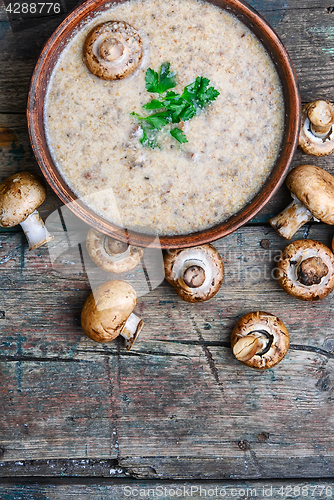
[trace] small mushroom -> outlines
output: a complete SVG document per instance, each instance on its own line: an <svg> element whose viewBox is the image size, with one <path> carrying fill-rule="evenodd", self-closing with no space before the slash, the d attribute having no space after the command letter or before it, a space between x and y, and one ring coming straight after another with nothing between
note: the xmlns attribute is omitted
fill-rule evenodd
<svg viewBox="0 0 334 500"><path fill-rule="evenodd" d="M277 264L277 275L278 281L285 291L294 297L307 301L313 301L321 299L327 296L334 289L334 256L330 249L325 245L317 241L311 240L297 240L290 244L284 249L281 257Z"/></svg>
<svg viewBox="0 0 334 500"><path fill-rule="evenodd" d="M334 152L334 104L330 102L322 100L317 100L317 101L309 103L302 107L301 128L299 138L299 147L307 154L315 156L323 156L328 155Z"/></svg>
<svg viewBox="0 0 334 500"><path fill-rule="evenodd" d="M90 71L95 75L105 80L116 80L124 78L132 74L138 67L141 61L143 53L142 42L137 30L125 22L121 21L111 21L99 24L90 31L84 43L83 56L83 60Z"/></svg>
<svg viewBox="0 0 334 500"><path fill-rule="evenodd" d="M30 250L34 249L44 244L53 238L48 231L36 209L43 203L46 197L46 190L40 178L33 174L28 172L22 172L11 176L0 185L0 226L6 228L15 226L20 224L27 238Z"/></svg>
<svg viewBox="0 0 334 500"><path fill-rule="evenodd" d="M280 319L270 313L258 311L252 312L246 314L238 321L233 330L231 340L231 346L235 357L241 362L252 368L263 369L267 369L272 367L279 363L285 356L289 348L290 341L288 332L285 326Z"/></svg>
<svg viewBox="0 0 334 500"><path fill-rule="evenodd" d="M94 341L102 343L112 341L119 335L124 336L126 349L130 350L143 326L143 321L133 313L137 300L135 291L131 285L121 280L111 280L100 285L90 294L85 303L81 313L81 324L84 331L87 336Z"/></svg>
<svg viewBox="0 0 334 500"><path fill-rule="evenodd" d="M222 258L215 248L209 244L204 245L191 248L168 250L164 257L165 277L168 282L175 288L179 296L184 300L190 302L197 302L209 300L217 293L222 283L224 276L224 268Z"/></svg>
<svg viewBox="0 0 334 500"><path fill-rule="evenodd" d="M103 234L95 229L91 228L88 233L86 240L86 247L89 255L95 264L104 270L110 272L119 273L126 272L136 267L143 257L143 249L138 247L127 244Z"/></svg>
<svg viewBox="0 0 334 500"><path fill-rule="evenodd" d="M313 218L330 225L334 225L334 177L328 172L316 166L310 165L300 165L291 170L286 179L286 184L291 192L293 200L281 213L269 220L273 228L283 237L287 239L291 239L298 229L304 224Z"/></svg>

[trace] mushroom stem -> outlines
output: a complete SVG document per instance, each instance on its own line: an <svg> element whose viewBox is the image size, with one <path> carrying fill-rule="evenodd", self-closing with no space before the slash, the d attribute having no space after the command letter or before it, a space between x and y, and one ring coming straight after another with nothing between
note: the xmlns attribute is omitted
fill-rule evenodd
<svg viewBox="0 0 334 500"><path fill-rule="evenodd" d="M127 350L131 349L143 326L143 321L138 316L132 313L127 320L123 329L120 335L124 337L125 341L125 346Z"/></svg>
<svg viewBox="0 0 334 500"><path fill-rule="evenodd" d="M246 362L250 360L253 356L257 355L261 356L267 353L271 347L273 341L273 337L270 333L265 330L261 329L262 330L253 330L246 335L240 338L236 343L233 348L233 352L236 358L240 361Z"/></svg>
<svg viewBox="0 0 334 500"><path fill-rule="evenodd" d="M205 280L205 271L202 266L196 265L191 265L184 271L183 276L183 280L185 284L191 288L197 288L201 286L204 282Z"/></svg>
<svg viewBox="0 0 334 500"><path fill-rule="evenodd" d="M233 353L238 360L244 362L248 361L258 352L262 349L262 343L260 343L260 339L254 335L250 334L240 338L236 343L233 348Z"/></svg>
<svg viewBox="0 0 334 500"><path fill-rule="evenodd" d="M307 110L307 114L309 121L309 129L315 136L320 138L324 138L331 133L332 126L334 123L334 105L331 103L323 100L319 100L310 104ZM307 126L306 122L304 126Z"/></svg>
<svg viewBox="0 0 334 500"><path fill-rule="evenodd" d="M124 51L124 47L122 43L118 41L114 38L106 38L101 44L99 48L99 54L101 58L107 61L114 61L118 59L122 56Z"/></svg>
<svg viewBox="0 0 334 500"><path fill-rule="evenodd" d="M286 239L291 239L296 232L301 227L307 222L312 219L313 215L297 197L294 197L293 201L280 213L276 216L270 219L269 222L274 229L283 237Z"/></svg>
<svg viewBox="0 0 334 500"><path fill-rule="evenodd" d="M320 257L314 256L301 261L296 270L297 278L300 283L305 286L310 286L320 284L323 278L328 275L329 270L327 265L323 261Z"/></svg>
<svg viewBox="0 0 334 500"><path fill-rule="evenodd" d="M114 239L110 237L106 236L104 240L104 244L103 245L105 250L108 255L110 260L114 262L119 261L124 259L130 255L130 246L125 243L122 242Z"/></svg>
<svg viewBox="0 0 334 500"><path fill-rule="evenodd" d="M30 251L44 244L53 239L53 236L50 234L45 225L37 210L32 213L22 222L20 224L23 230L28 241Z"/></svg>

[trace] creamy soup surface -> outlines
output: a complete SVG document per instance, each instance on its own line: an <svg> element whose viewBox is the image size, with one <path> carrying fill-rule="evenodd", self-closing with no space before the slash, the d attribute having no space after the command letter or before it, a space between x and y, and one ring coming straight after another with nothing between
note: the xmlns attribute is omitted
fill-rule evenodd
<svg viewBox="0 0 334 500"><path fill-rule="evenodd" d="M271 170L279 150L283 131L284 107L281 86L274 65L262 45L247 27L229 13L210 4L195 0L130 0L98 15L73 37L63 51L50 79L44 113L48 144L57 167L70 187L85 204L104 218L120 226L149 234L169 235L184 234L205 229L223 221L238 211L253 198L263 184ZM191 120L184 123L184 132L189 142L181 145L165 130L159 136L160 149L151 149L140 144L137 121L130 113L149 114L141 107L157 95L148 93L145 87L145 74L148 67L158 71L162 63L168 61L177 75L177 86L173 90L179 93L199 76L207 77L220 94L216 100ZM143 42L144 54L140 67L129 77L116 81L105 81L90 73L82 59L84 40L94 25L111 20L123 20L137 29Z"/></svg>

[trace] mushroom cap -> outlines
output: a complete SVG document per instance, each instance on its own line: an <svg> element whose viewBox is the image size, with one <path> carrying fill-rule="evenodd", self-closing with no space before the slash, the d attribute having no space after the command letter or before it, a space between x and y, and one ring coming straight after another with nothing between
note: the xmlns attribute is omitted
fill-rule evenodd
<svg viewBox="0 0 334 500"><path fill-rule="evenodd" d="M233 330L231 338L231 346L234 354L240 362L250 367L260 369L267 369L272 367L279 363L284 357L289 349L290 341L289 335L285 326L281 320L275 316L269 313L261 311L246 313L236 324ZM253 338L258 338L268 344L260 352L256 353L256 347L252 350L252 345L248 345L255 339ZM251 342L246 343L247 339Z"/></svg>
<svg viewBox="0 0 334 500"><path fill-rule="evenodd" d="M184 300L190 302L197 302L209 300L217 293L222 283L224 276L224 267L222 259L217 250L211 244L205 244L192 248L168 250L164 256L165 278L176 290L179 296ZM200 286L194 287L188 286L183 279L184 272L191 267L198 267L205 269L205 280Z"/></svg>
<svg viewBox="0 0 334 500"><path fill-rule="evenodd" d="M46 197L46 189L39 177L34 174L27 172L22 172L11 176L0 185L0 227L10 227L15 226L26 220L28 216L34 212L44 201Z"/></svg>
<svg viewBox="0 0 334 500"><path fill-rule="evenodd" d="M300 165L291 170L286 179L286 184L288 188L306 207L312 214L316 218L325 223L332 225L334 224L334 177L328 172L316 166L310 165Z"/></svg>
<svg viewBox="0 0 334 500"><path fill-rule="evenodd" d="M113 239L96 230L91 228L88 233L86 240L86 247L89 255L95 264L105 271L119 273L126 272L136 267L141 260L144 252L142 248L130 245L123 257L122 252L117 258L117 254L111 254L108 250L108 241Z"/></svg>
<svg viewBox="0 0 334 500"><path fill-rule="evenodd" d="M83 58L86 65L93 74L105 80L116 80L124 78L132 74L138 67L141 61L143 53L142 42L137 30L127 23L123 21L110 21L96 25L90 32L85 41L83 51Z"/></svg>
<svg viewBox="0 0 334 500"><path fill-rule="evenodd" d="M93 340L97 342L108 342L116 338L122 331L128 318L131 314L136 306L137 300L135 291L131 285L121 280L110 280L98 286L88 297L83 307L81 314L81 325L86 335Z"/></svg>
<svg viewBox="0 0 334 500"><path fill-rule="evenodd" d="M321 103L333 109L333 104L328 101L316 101L307 104L302 107L301 121L301 125L298 146L306 153L315 156L325 156L334 152L334 127L330 128L328 135L324 138L315 136L310 129L311 123L309 117L310 115L313 122L312 113L313 108L316 104ZM323 126L329 123L328 118L328 112L324 111L319 114L323 116L323 120L320 119L321 117L314 118L314 122L317 127L323 122Z"/></svg>
<svg viewBox="0 0 334 500"><path fill-rule="evenodd" d="M277 278L280 285L285 291L294 297L307 301L314 301L319 300L327 296L334 289L334 255L328 247L322 243L314 240L296 240L290 244L284 249L281 257L277 264ZM298 276L298 269L301 263L311 258L318 258L327 267L328 271L325 275L323 271L315 280L321 282L308 285L301 283ZM314 275L314 272L309 275Z"/></svg>

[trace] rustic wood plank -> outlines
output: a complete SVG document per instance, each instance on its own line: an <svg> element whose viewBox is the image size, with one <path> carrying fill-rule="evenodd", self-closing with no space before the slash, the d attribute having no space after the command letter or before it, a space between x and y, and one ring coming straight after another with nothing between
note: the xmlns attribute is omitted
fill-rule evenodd
<svg viewBox="0 0 334 500"><path fill-rule="evenodd" d="M75 223L71 237L61 232L61 222L48 219L55 236L51 263L46 247L30 253L20 230L0 232L0 318L2 414L0 418L0 476L65 475L148 478L232 478L331 477L334 470L332 401L334 368L333 294L320 303L308 304L289 297L278 286L272 275L276 259L285 244L268 226L247 227L216 243L226 265L225 282L219 294L207 304L190 305L181 302L165 282L148 292L142 267L124 276L135 286L140 295L137 309L146 322L138 342L131 353L127 353L121 342L104 345L95 344L83 336L79 320L81 307L91 288L107 277L89 263L84 248L68 245L70 240L83 243L86 229ZM61 20L62 16L12 23L7 20L0 1L0 113L0 150L1 180L19 170L39 171L29 144L24 113L30 76L42 45ZM333 13L323 1L251 0L251 4L261 12L275 28L287 46L299 76L303 100L321 97L333 100ZM279 315L287 325L291 335L292 346L285 360L276 368L260 375L238 364L231 355L229 339L235 320L249 310L264 309ZM273 200L252 223L264 222L285 205L290 195L282 187ZM332 229L323 225L311 224L299 232L299 237L308 236L330 244ZM293 164L313 163L333 172L332 156L316 160L297 151ZM50 190L41 212L45 219L62 205ZM91 490L62 489L58 496L80 498ZM27 499L38 490L13 489L5 494ZM109 490L100 485L93 492L100 495L121 495L120 490ZM262 248L261 242L269 239L269 249ZM49 492L40 490L38 494L46 499Z"/></svg>
<svg viewBox="0 0 334 500"><path fill-rule="evenodd" d="M267 498L274 498L299 497L307 499L319 498L330 498L333 492L334 482L329 479L319 481L315 480L305 481L275 481L271 482L259 481L246 481L188 482L172 482L140 481L136 482L129 480L107 482L100 479L93 481L88 480L83 483L78 481L73 481L69 484L64 484L64 481L50 482L39 484L25 481L24 485L20 480L13 482L6 482L0 485L0 492L6 500L18 499L31 500L53 500L58 497L64 500L97 500L124 500L128 498L159 498L166 500L173 498L179 498L183 500L190 498L196 500L207 497L216 498L256 498L260 500Z"/></svg>
<svg viewBox="0 0 334 500"><path fill-rule="evenodd" d="M89 292L89 281L83 270L79 251L61 255L53 268L48 258L48 249L42 247L36 252L27 252L18 234L1 233L1 278L3 318L0 322L3 382L2 387L3 416L1 442L3 462L65 458L114 458L135 477L185 478L189 477L279 477L292 471L296 477L329 476L334 470L332 398L334 367L333 294L319 303L304 303L285 294L271 275L277 256L285 244L271 229L247 227L216 243L226 265L225 283L218 295L208 303L190 305L179 300L172 289L165 283L139 299L137 311L147 322L132 352L127 353L121 343L96 344L83 337L78 319L82 305ZM264 373L253 371L239 364L231 355L229 340L233 324L245 311L263 309L280 316L290 331L292 346L285 360L275 368ZM321 224L310 226L309 237L329 243L332 231ZM269 239L269 249L261 248L262 239ZM258 441L261 434L269 436L265 442ZM288 471L288 456L295 464Z"/></svg>
<svg viewBox="0 0 334 500"><path fill-rule="evenodd" d="M254 6L275 28L287 48L295 67L300 83L302 99L306 101L320 98L334 99L333 95L334 87L333 80L334 58L333 45L334 37L332 27L334 15L327 10L328 5L321 1L313 2L290 0L288 4L279 0L268 2L261 0L249 0L250 5ZM42 47L48 38L63 19L64 15L46 17L39 21L37 25L29 27L29 24L20 31L13 31L9 22L0 19L1 32L0 39L0 65L3 69L0 74L0 93L3 97L0 104L0 113L24 112L31 75Z"/></svg>

